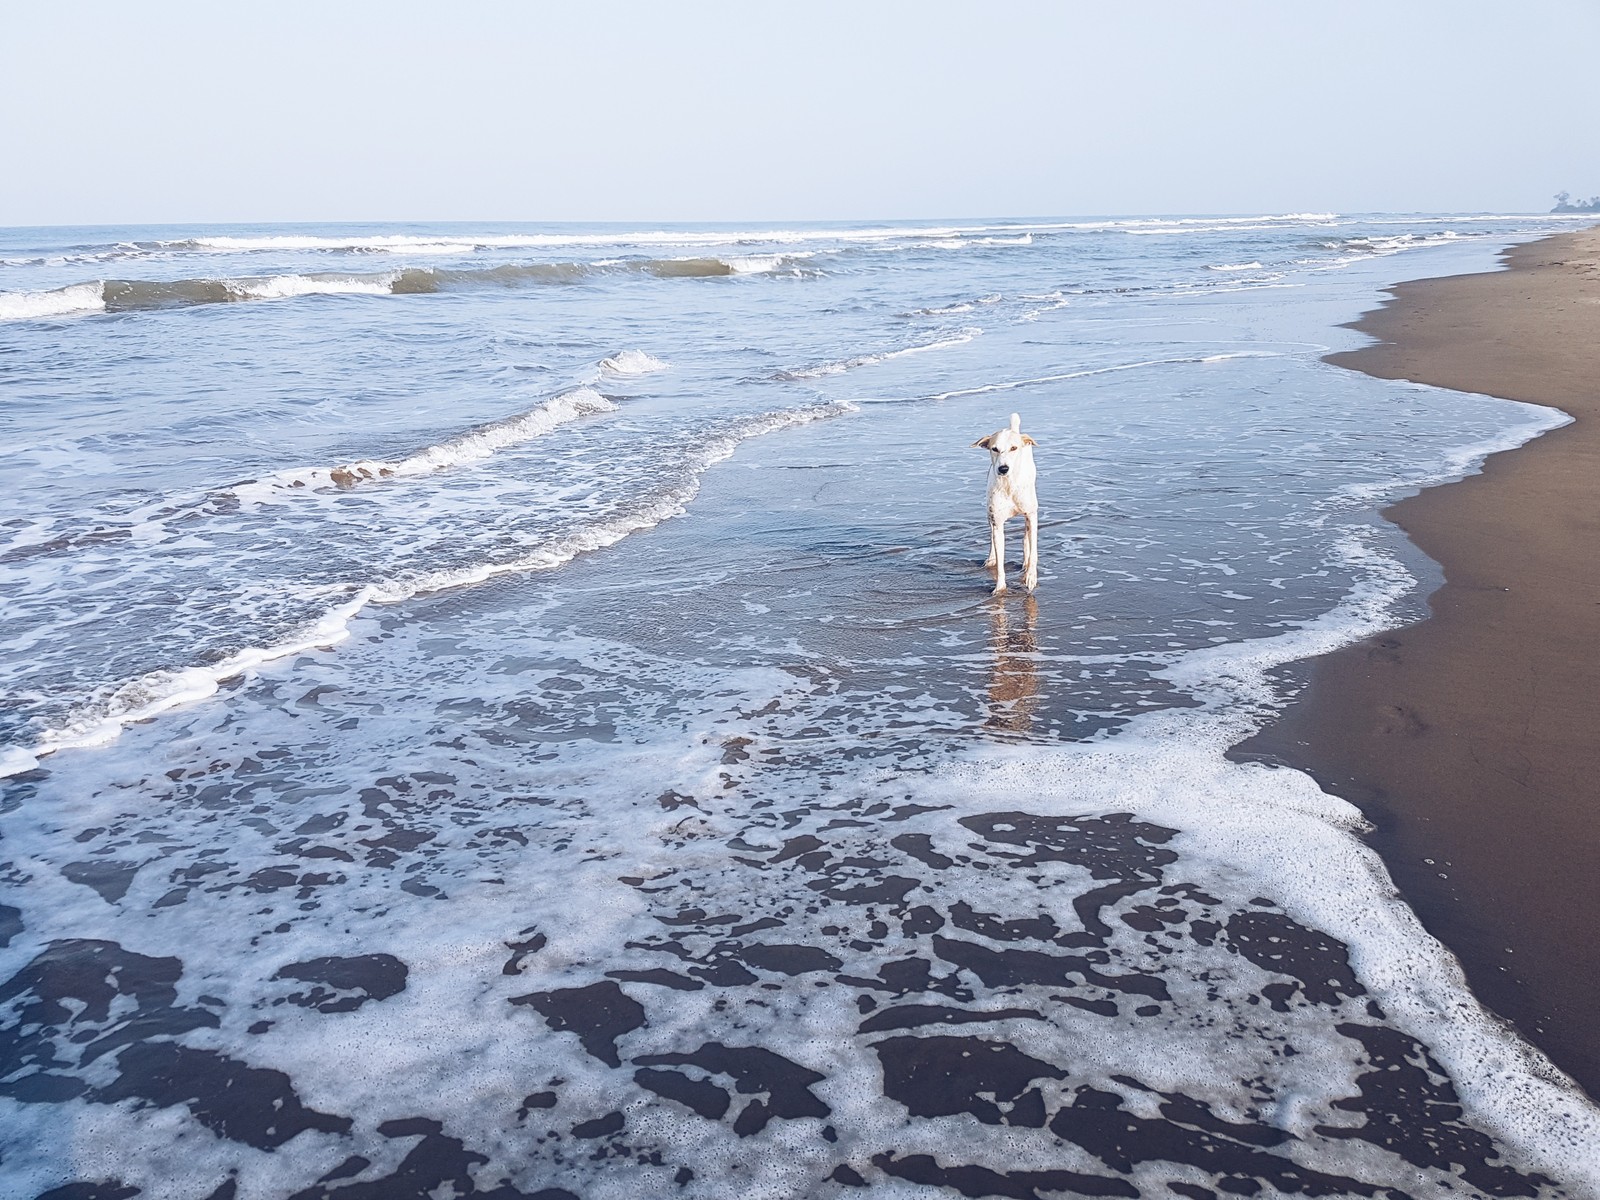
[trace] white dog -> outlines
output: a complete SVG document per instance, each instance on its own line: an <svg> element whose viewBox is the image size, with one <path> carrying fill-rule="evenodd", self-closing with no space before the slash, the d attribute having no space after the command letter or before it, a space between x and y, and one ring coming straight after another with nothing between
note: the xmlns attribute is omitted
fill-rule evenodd
<svg viewBox="0 0 1600 1200"><path fill-rule="evenodd" d="M991 550L985 566L993 568L996 578L993 594L1006 593L1004 521L1020 514L1025 520L1023 569L1025 587L1031 592L1036 588L1038 575L1037 554L1038 509L1036 491L1036 474L1032 451L1037 442L1020 431L1020 415L1012 413L1009 427L972 443L991 452L987 484L987 507L991 538Z"/></svg>

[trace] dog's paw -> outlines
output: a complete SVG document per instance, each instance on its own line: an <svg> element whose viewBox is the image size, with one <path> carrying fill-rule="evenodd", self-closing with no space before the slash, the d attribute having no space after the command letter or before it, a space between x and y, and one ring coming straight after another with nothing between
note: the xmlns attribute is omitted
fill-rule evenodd
<svg viewBox="0 0 1600 1200"><path fill-rule="evenodd" d="M1006 584L1002 581L995 586L992 590L991 595L998 596L1006 594L1008 590Z"/></svg>
<svg viewBox="0 0 1600 1200"><path fill-rule="evenodd" d="M985 560L983 565L986 569L993 570L996 565L996 558L991 554L991 556Z"/></svg>
<svg viewBox="0 0 1600 1200"><path fill-rule="evenodd" d="M1027 591L1031 593L1036 590L1038 583L1037 575L1030 574L1025 577L1024 583Z"/></svg>

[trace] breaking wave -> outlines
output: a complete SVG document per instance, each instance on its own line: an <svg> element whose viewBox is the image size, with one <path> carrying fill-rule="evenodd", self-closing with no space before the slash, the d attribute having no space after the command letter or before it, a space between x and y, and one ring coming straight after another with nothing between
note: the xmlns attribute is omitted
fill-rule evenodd
<svg viewBox="0 0 1600 1200"><path fill-rule="evenodd" d="M795 381L819 378L840 374L853 369L907 356L968 343L984 332L977 328L965 328L953 335L895 350L862 355L809 367L786 370L776 373L772 378L782 381Z"/></svg>
<svg viewBox="0 0 1600 1200"><path fill-rule="evenodd" d="M278 499L286 489L348 488L369 481L416 476L485 459L502 449L534 438L583 417L617 410L617 404L589 387L580 387L507 419L481 426L461 435L395 460L359 460L332 467L313 467L293 469L235 485L226 490L239 500L246 502ZM643 354L634 350L623 354Z"/></svg>
<svg viewBox="0 0 1600 1200"><path fill-rule="evenodd" d="M1318 249L1335 252L1336 257L1330 261L1300 260L1301 265L1332 267L1341 267L1360 261L1392 255L1416 249L1448 244L1474 238L1473 234L1462 234L1454 230L1442 230L1430 233L1366 236L1321 240L1314 243Z"/></svg>
<svg viewBox="0 0 1600 1200"><path fill-rule="evenodd" d="M0 292L0 320L25 320L91 313L120 313L320 295L400 296L499 287L571 283L604 274L641 274L663 279L715 277L779 273L800 274L801 255L744 256L606 260L594 263L530 263L471 268L411 268L369 273L289 273L269 276L156 280L110 279L84 282L49 291Z"/></svg>
<svg viewBox="0 0 1600 1200"><path fill-rule="evenodd" d="M954 302L944 306L919 308L911 311L911 316L938 316L957 315L973 311L980 306L986 307L1000 303L1005 297L999 293L991 293L972 300Z"/></svg>
<svg viewBox="0 0 1600 1200"><path fill-rule="evenodd" d="M100 282L73 285L54 290L10 292L0 293L0 320L32 320L104 311L105 305Z"/></svg>
<svg viewBox="0 0 1600 1200"><path fill-rule="evenodd" d="M636 376L658 372L668 368L669 364L644 351L633 349L625 349L600 361L599 367L603 373L620 376Z"/></svg>

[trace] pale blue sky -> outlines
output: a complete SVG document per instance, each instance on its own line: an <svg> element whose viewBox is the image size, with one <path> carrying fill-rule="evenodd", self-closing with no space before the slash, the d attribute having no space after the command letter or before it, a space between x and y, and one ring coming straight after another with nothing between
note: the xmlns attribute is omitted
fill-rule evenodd
<svg viewBox="0 0 1600 1200"><path fill-rule="evenodd" d="M1287 211L1546 210L1555 190L1600 193L1600 0L1339 0L1107 0L1103 3L835 3L413 3L397 0L199 4L0 1L0 224L330 220L736 220Z"/></svg>

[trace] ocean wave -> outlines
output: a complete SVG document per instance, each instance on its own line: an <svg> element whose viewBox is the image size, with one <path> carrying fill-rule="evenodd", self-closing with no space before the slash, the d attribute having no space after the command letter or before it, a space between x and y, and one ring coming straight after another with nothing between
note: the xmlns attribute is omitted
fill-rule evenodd
<svg viewBox="0 0 1600 1200"><path fill-rule="evenodd" d="M129 536L129 529L155 528L174 518L189 518L233 511L243 504L280 503L296 497L334 490L346 490L366 483L426 475L436 471L483 461L501 450L538 437L584 417L618 410L617 403L585 384L555 396L526 411L472 429L396 460L356 460L335 466L298 467L234 483L176 503L169 499L141 507L128 515L131 526L100 526L84 532L28 540L24 533L0 548L0 563L77 551ZM601 361L595 372L594 382L607 375L638 376L666 369L670 365L641 350L626 349Z"/></svg>
<svg viewBox="0 0 1600 1200"><path fill-rule="evenodd" d="M1321 243L1325 248L1369 251L1375 253L1387 253L1421 246L1438 244L1459 239L1462 235L1453 229L1433 234L1404 234L1381 236L1362 236Z"/></svg>
<svg viewBox="0 0 1600 1200"><path fill-rule="evenodd" d="M1335 252L1339 257L1330 264L1337 267L1377 257L1383 257L1415 249L1447 244L1463 240L1472 240L1473 234L1464 235L1454 230L1442 230L1434 233L1371 235L1317 241L1318 248ZM1301 260L1301 265L1324 266L1330 265L1324 260Z"/></svg>
<svg viewBox="0 0 1600 1200"><path fill-rule="evenodd" d="M97 282L82 283L47 291L0 292L0 320L34 320L104 311L106 307L101 284Z"/></svg>
<svg viewBox="0 0 1600 1200"><path fill-rule="evenodd" d="M588 416L617 410L617 404L586 385L562 394L513 417L482 426L396 460L357 460L337 466L297 468L233 485L225 491L241 502L260 502L282 499L286 491L302 489L348 488L370 481L411 477L487 459L501 449L536 438L560 426ZM633 350L624 354L642 354Z"/></svg>
<svg viewBox="0 0 1600 1200"><path fill-rule="evenodd" d="M657 259L618 259L595 262L504 264L491 267L465 268L411 267L371 273L334 272L292 273L264 276L138 280L112 279L85 282L46 292L0 292L0 320L23 320L95 312L119 313L319 295L405 296L431 294L450 290L569 283L601 274L634 273L669 279L765 274L786 270L799 275L801 254Z"/></svg>
<svg viewBox="0 0 1600 1200"><path fill-rule="evenodd" d="M1263 265L1258 260L1246 263L1236 264L1210 264L1207 269L1222 272L1231 272L1263 269Z"/></svg>
<svg viewBox="0 0 1600 1200"><path fill-rule="evenodd" d="M1158 217L923 225L868 225L839 228L618 229L565 232L490 233L433 232L409 234L319 234L203 235L171 239L76 245L48 258L19 257L2 260L5 266L102 262L133 258L266 253L321 253L362 255L447 256L468 257L481 253L570 248L683 247L751 247L750 255L715 256L731 265L741 258L771 258L774 252L762 248L827 244L872 246L922 242L947 247L1030 245L1037 234L1059 232L1173 232L1283 227L1295 224L1327 224L1345 219L1334 213L1289 213L1214 217ZM1521 220L1525 217L1484 215L1414 219L1438 224L1490 220ZM1408 218L1385 218L1393 223L1407 223Z"/></svg>
<svg viewBox="0 0 1600 1200"><path fill-rule="evenodd" d="M136 312L197 305L295 298L312 295L378 295L390 293L394 280L394 275L370 276L345 274L317 273L217 279L181 279L165 281L107 279L99 284L105 311L109 313Z"/></svg>
<svg viewBox="0 0 1600 1200"><path fill-rule="evenodd" d="M635 260L614 260L613 266L640 269L662 278L692 278L775 273L782 270L799 273L799 263L809 256L788 254L769 255L737 255Z"/></svg>
<svg viewBox="0 0 1600 1200"><path fill-rule="evenodd" d="M1215 217L1169 217L894 226L878 225L838 228L698 229L694 230L634 229L551 232L460 234L450 232L378 235L208 235L156 242L149 245L164 251L213 253L312 252L399 254L448 254L574 247L710 247L803 245L824 242L851 244L941 242L951 247L1029 245L1036 233L1062 231L1135 230L1174 230L1329 222L1340 218L1335 213L1290 213Z"/></svg>
<svg viewBox="0 0 1600 1200"><path fill-rule="evenodd" d="M621 376L634 376L652 373L668 369L669 364L644 351L636 349L625 349L601 360L599 367L603 373Z"/></svg>
<svg viewBox="0 0 1600 1200"><path fill-rule="evenodd" d="M1019 246L1032 245L1034 235L1030 232L1013 237L983 236L963 236L959 234L929 238L908 243L899 249L918 249L961 250L980 247Z"/></svg>
<svg viewBox="0 0 1600 1200"><path fill-rule="evenodd" d="M697 440L694 450L679 472L679 479L626 511L601 520L525 554L506 561L478 563L471 566L414 573L388 583L373 594L376 603L396 603L418 596L480 583L499 575L553 569L583 554L614 545L633 533L647 530L681 514L698 493L703 472L732 455L743 442L769 433L859 411L853 403L838 401L787 410L778 410L735 421L722 429L709 431Z"/></svg>
<svg viewBox="0 0 1600 1200"><path fill-rule="evenodd" d="M755 437L859 411L849 402L833 402L771 412L729 422L702 435L672 482L625 509L509 559L434 570L419 569L362 586L317 617L269 643L244 648L211 665L154 671L109 689L104 695L79 707L27 749L12 747L0 754L0 779L32 769L41 758L64 749L103 745L115 739L126 726L214 695L223 683L265 663L337 644L349 636L352 621L371 604L397 604L415 597L479 583L497 576L555 569L582 555L603 549L682 514L698 492L704 471L731 456L742 443Z"/></svg>
<svg viewBox="0 0 1600 1200"><path fill-rule="evenodd" d="M818 242L868 243L991 234L1026 228L1005 223L964 226L867 226L837 229L772 228L756 230L723 229L701 230L625 230L564 233L489 234L451 236L446 234L349 236L323 235L206 236L165 241L154 244L163 250L219 253L320 251L353 253L442 254L530 249L625 246L704 247L800 245Z"/></svg>
<svg viewBox="0 0 1600 1200"><path fill-rule="evenodd" d="M726 256L721 260L728 264L734 274L759 274L774 273L785 270L797 273L800 262L812 256L808 254L777 254L775 255L756 255Z"/></svg>
<svg viewBox="0 0 1600 1200"><path fill-rule="evenodd" d="M942 316L957 315L973 311L979 307L990 306L1001 302L1004 298L1001 293L992 293L972 300L954 302L941 307L926 307L913 310L907 315L918 316Z"/></svg>
<svg viewBox="0 0 1600 1200"><path fill-rule="evenodd" d="M778 372L770 378L781 381L795 381L819 378L840 374L853 369L925 352L951 347L969 342L982 334L982 330L977 328L965 328L954 334L896 350L862 355L821 364L814 367L791 369Z"/></svg>
<svg viewBox="0 0 1600 1200"><path fill-rule="evenodd" d="M71 265L88 264L148 257L159 251L133 243L118 243L94 247L67 248L66 252L44 253L0 258L0 268L58 267Z"/></svg>
<svg viewBox="0 0 1600 1200"><path fill-rule="evenodd" d="M1301 213L1196 217L1142 218L1114 223L1135 226L1184 227L1229 227L1252 226L1260 224L1324 223L1341 219L1341 214L1330 212L1315 213L1305 212Z"/></svg>
<svg viewBox="0 0 1600 1200"><path fill-rule="evenodd" d="M1066 294L1060 291L1054 291L1049 293L1037 294L1023 294L1018 296L1019 300L1035 305L1027 309L1017 318L1019 322L1032 322L1049 312L1068 307L1071 303Z"/></svg>

